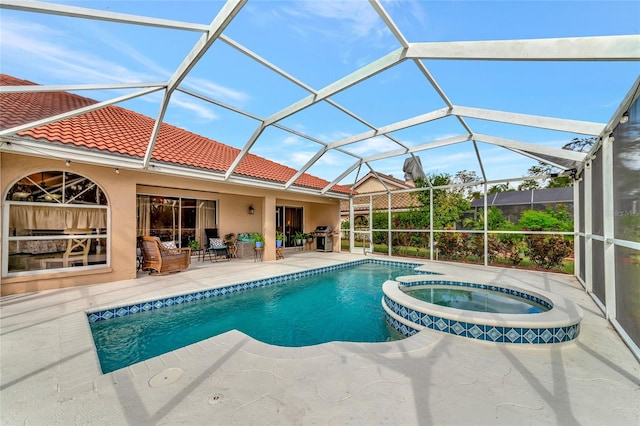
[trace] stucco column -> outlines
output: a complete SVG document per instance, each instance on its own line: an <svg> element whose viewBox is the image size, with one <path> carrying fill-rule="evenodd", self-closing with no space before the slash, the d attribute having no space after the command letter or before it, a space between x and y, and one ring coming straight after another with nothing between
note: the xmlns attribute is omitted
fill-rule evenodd
<svg viewBox="0 0 640 426"><path fill-rule="evenodd" d="M276 214L276 200L275 196L266 196L263 200L262 216L262 232L265 237L263 260L268 261L276 260L275 250Z"/></svg>

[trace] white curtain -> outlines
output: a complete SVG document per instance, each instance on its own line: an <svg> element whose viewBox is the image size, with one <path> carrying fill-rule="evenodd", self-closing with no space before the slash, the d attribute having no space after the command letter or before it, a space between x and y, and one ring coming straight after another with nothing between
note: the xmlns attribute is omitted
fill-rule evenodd
<svg viewBox="0 0 640 426"><path fill-rule="evenodd" d="M146 236L150 235L149 222L150 224L150 196L146 195L138 195L136 199L137 209L137 236Z"/></svg>
<svg viewBox="0 0 640 426"><path fill-rule="evenodd" d="M107 228L107 209L101 209L77 207L37 206L12 204L10 207L9 227L17 229L84 229Z"/></svg>
<svg viewBox="0 0 640 426"><path fill-rule="evenodd" d="M209 244L206 240L204 228L216 228L215 209L216 206L215 201L201 200L197 200L196 227L197 225L196 235L201 247Z"/></svg>

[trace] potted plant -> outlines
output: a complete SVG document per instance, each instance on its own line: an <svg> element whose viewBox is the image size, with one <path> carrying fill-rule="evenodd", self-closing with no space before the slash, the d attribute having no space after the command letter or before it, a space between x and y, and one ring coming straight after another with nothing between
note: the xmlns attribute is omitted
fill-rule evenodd
<svg viewBox="0 0 640 426"><path fill-rule="evenodd" d="M313 238L314 238L313 234L312 234L308 233L310 234L305 234L305 237L308 243L309 243L313 242Z"/></svg>
<svg viewBox="0 0 640 426"><path fill-rule="evenodd" d="M198 250L199 248L199 242L196 240L192 240L188 243L192 250Z"/></svg>
<svg viewBox="0 0 640 426"><path fill-rule="evenodd" d="M286 237L284 233L277 231L276 234L276 247L281 247L283 243L284 242L286 241Z"/></svg>
<svg viewBox="0 0 640 426"><path fill-rule="evenodd" d="M295 232L294 238L296 246L300 246L302 245L302 241L304 237L304 235L302 232L298 231L299 232Z"/></svg>
<svg viewBox="0 0 640 426"><path fill-rule="evenodd" d="M253 236L254 246L257 248L262 248L263 245L265 240L264 239L264 235L260 233L254 233Z"/></svg>

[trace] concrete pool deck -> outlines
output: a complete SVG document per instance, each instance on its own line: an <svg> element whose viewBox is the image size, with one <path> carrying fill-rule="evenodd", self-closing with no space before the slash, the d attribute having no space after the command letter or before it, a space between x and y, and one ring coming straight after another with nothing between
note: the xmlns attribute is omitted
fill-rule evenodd
<svg viewBox="0 0 640 426"><path fill-rule="evenodd" d="M285 260L260 263L242 259L218 263L194 262L189 271L169 276L141 278L107 284L2 297L0 301L0 424L5 425L84 425L217 424L221 425L360 424L418 425L437 424L529 424L640 425L640 365L573 276L440 262L424 262L433 272L446 272L479 280L526 285L570 298L585 311L578 340L558 345L510 345L477 341L427 330L405 340L371 344L339 342L300 348L270 347L235 330L109 374L101 374L85 311L101 307L123 305L134 300L165 297L211 287L216 283L231 284L364 258L353 253L285 252Z"/></svg>

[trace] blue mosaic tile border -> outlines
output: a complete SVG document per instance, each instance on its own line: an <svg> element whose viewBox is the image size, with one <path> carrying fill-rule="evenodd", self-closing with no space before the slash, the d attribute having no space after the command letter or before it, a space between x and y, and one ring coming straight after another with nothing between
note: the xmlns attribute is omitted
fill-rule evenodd
<svg viewBox="0 0 640 426"><path fill-rule="evenodd" d="M429 280L427 281L403 282L399 282L399 287L403 288L421 285L446 285L467 287L503 293L528 300L538 304L544 307L548 310L552 309L553 305L547 300L525 292L514 289L506 288L494 285L445 280Z"/></svg>
<svg viewBox="0 0 640 426"><path fill-rule="evenodd" d="M236 284L219 288L202 290L197 292L166 298L117 307L109 309L92 312L87 312L88 322L93 323L162 308L225 295L280 283L304 277L347 268L370 263L394 266L405 266L415 268L423 264L414 263L391 261L380 259L364 259L355 261L278 276Z"/></svg>
<svg viewBox="0 0 640 426"><path fill-rule="evenodd" d="M395 330L401 334L405 337L411 336L420 331L404 323L399 321L390 315L385 311L384 315L387 323Z"/></svg>
<svg viewBox="0 0 640 426"><path fill-rule="evenodd" d="M458 321L416 311L401 304L384 295L384 301L388 308L397 315L408 321L420 326L442 332L480 340L505 343L544 344L560 343L575 339L580 333L580 323L558 328L547 328L503 327ZM406 337L415 334L415 329L385 312L388 324Z"/></svg>
<svg viewBox="0 0 640 426"><path fill-rule="evenodd" d="M419 270L415 270L416 274L421 275L444 275L441 273L429 271Z"/></svg>

